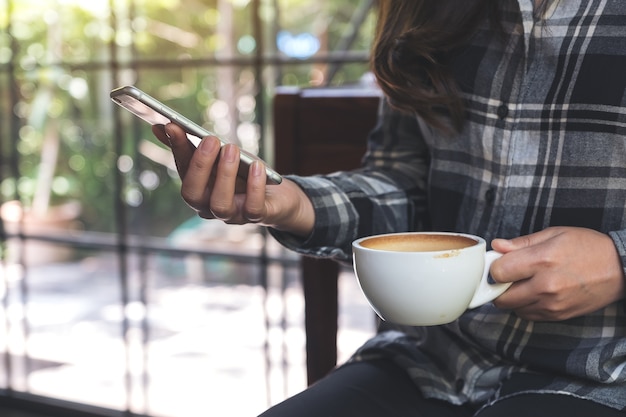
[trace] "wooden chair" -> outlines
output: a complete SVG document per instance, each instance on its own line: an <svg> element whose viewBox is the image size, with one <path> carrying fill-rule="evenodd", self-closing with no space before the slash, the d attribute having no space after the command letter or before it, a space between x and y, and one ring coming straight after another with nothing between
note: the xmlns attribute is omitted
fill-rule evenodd
<svg viewBox="0 0 626 417"><path fill-rule="evenodd" d="M365 151L367 135L375 125L381 95L379 91L370 87L330 88L305 89L291 88L278 88L273 103L273 113L275 137L275 168L282 174L314 175L357 168ZM335 261L302 257L301 270L305 302L305 316L307 371L309 385L322 377L336 365L337 357L338 300L337 281L340 267Z"/></svg>

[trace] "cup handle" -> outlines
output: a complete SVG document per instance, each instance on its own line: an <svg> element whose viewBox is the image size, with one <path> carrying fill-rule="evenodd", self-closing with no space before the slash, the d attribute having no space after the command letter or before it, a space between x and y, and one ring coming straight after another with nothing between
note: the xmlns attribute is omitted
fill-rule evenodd
<svg viewBox="0 0 626 417"><path fill-rule="evenodd" d="M471 301L468 308L472 309L478 307L491 301L498 297L508 289L512 283L489 283L489 272L492 262L502 256L502 254L492 250L485 253L485 266L483 275Z"/></svg>

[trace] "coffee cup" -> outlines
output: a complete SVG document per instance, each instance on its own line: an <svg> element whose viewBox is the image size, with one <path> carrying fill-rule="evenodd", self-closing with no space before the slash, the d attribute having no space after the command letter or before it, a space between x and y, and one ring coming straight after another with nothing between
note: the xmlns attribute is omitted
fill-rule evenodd
<svg viewBox="0 0 626 417"><path fill-rule="evenodd" d="M354 270L361 289L372 308L383 320L405 325L422 326L446 324L459 318L465 311L487 303L501 295L511 284L490 283L489 270L492 262L501 256L497 251L486 251L486 243L483 238L468 234L441 232L408 232L370 236L355 240L352 245Z"/></svg>

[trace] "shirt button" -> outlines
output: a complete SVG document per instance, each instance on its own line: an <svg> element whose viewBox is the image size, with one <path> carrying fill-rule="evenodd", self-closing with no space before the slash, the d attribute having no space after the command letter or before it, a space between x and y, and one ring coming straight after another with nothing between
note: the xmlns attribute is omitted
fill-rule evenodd
<svg viewBox="0 0 626 417"><path fill-rule="evenodd" d="M498 107L496 111L496 112L498 116L501 120L505 119L508 116L509 112L509 107L504 104L503 104L499 106Z"/></svg>
<svg viewBox="0 0 626 417"><path fill-rule="evenodd" d="M492 187L493 188L489 188L485 193L485 200L490 204L494 202L496 198L496 188Z"/></svg>

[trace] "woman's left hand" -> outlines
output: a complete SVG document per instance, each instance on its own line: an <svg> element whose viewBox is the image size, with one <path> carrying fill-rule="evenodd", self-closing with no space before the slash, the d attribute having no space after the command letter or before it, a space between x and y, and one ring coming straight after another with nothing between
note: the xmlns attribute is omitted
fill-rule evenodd
<svg viewBox="0 0 626 417"><path fill-rule="evenodd" d="M512 286L494 302L497 307L512 310L522 318L538 321L556 321L571 318L595 311L623 298L625 287L625 279L620 259L613 241L608 235L590 229L571 227L551 227L542 231L510 240L496 239L492 242L493 249L505 254L491 265L491 275L496 282L515 282Z"/></svg>

